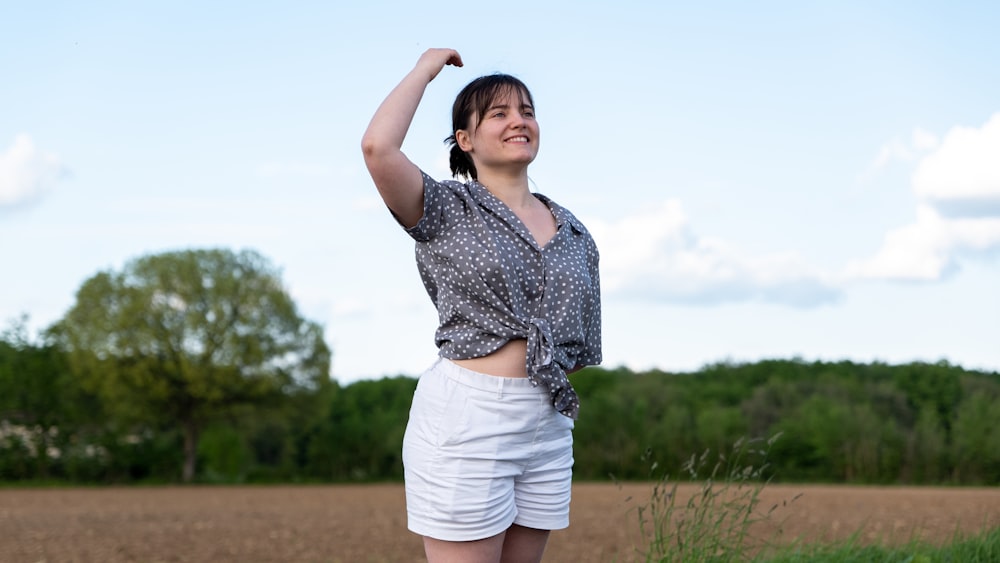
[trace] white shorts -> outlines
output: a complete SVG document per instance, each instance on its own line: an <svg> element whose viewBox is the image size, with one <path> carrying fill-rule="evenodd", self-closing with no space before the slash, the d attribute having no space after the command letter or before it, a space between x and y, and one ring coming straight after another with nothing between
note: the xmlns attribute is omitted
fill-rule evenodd
<svg viewBox="0 0 1000 563"><path fill-rule="evenodd" d="M420 378L414 395L403 443L408 528L417 534L447 541L466 541L482 539L501 533L513 524L544 530L562 529L568 526L573 458L572 439L573 420L558 413L551 404L549 393L542 387L535 387L525 378L503 378L471 371L440 357Z"/></svg>

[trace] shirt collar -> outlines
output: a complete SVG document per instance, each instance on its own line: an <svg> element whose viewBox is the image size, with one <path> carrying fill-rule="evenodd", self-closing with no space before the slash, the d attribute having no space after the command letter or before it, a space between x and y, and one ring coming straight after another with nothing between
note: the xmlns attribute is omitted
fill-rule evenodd
<svg viewBox="0 0 1000 563"><path fill-rule="evenodd" d="M566 209L543 194L537 193L533 194L546 204L552 212L557 224L557 229L567 223L577 235L585 232L583 225L575 216Z"/></svg>
<svg viewBox="0 0 1000 563"><path fill-rule="evenodd" d="M482 184L475 179L466 184L470 193L476 201L494 213L506 218L507 214L513 214L512 210L494 195ZM534 196L538 198L549 207L556 221L557 230L568 223L576 235L586 232L584 227L574 215L542 193L533 192Z"/></svg>

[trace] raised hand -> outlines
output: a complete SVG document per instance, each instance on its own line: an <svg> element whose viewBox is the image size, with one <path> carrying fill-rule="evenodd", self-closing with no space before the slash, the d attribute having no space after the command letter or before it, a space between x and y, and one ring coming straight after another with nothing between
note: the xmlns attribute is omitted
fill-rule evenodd
<svg viewBox="0 0 1000 563"><path fill-rule="evenodd" d="M415 70L422 70L426 72L428 77L428 82L434 79L446 64L462 68L463 64L461 57L458 52L453 49L441 48L431 48L424 52L416 63Z"/></svg>

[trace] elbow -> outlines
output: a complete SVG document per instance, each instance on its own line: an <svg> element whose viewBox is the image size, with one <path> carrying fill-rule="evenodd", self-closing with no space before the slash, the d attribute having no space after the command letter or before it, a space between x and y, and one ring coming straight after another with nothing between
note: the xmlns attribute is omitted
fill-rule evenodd
<svg viewBox="0 0 1000 563"><path fill-rule="evenodd" d="M379 143L369 135L365 134L362 138L361 145L362 152L366 160L377 155L379 151Z"/></svg>
<svg viewBox="0 0 1000 563"><path fill-rule="evenodd" d="M395 153L400 153L399 149L366 134L362 139L361 146L364 160L370 171L375 167L381 167L392 161Z"/></svg>

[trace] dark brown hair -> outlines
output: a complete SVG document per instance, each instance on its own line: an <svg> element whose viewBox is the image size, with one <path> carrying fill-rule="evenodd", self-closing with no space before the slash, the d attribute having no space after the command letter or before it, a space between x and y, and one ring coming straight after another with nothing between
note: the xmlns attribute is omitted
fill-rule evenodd
<svg viewBox="0 0 1000 563"><path fill-rule="evenodd" d="M523 105L527 97L527 104L534 106L533 100L529 90L522 81L510 75L497 73L475 79L464 87L455 99L452 111L452 133L444 142L451 147L449 162L453 176L463 176L477 180L477 172L470 155L461 149L458 145L455 133L460 130L469 130L470 121L474 116L478 116L477 125L482 122L486 113L497 99L516 93L519 99L519 105Z"/></svg>

